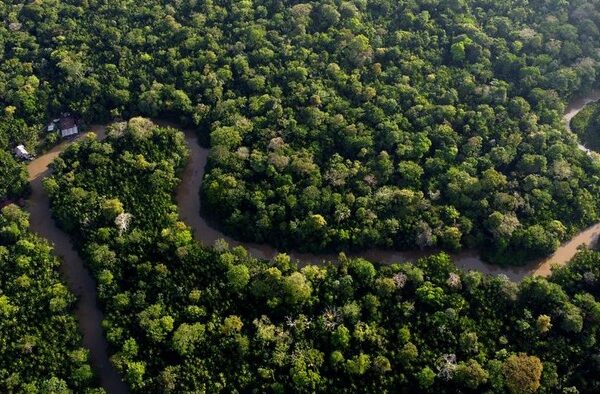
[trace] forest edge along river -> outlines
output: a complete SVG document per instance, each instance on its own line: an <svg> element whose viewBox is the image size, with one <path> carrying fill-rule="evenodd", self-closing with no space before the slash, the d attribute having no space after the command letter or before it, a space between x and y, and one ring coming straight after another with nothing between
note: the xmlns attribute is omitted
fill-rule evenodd
<svg viewBox="0 0 600 394"><path fill-rule="evenodd" d="M280 252L270 245L236 241L214 228L200 215L201 209L201 202L198 194L201 186L205 169L209 154L209 149L203 148L198 144L196 135L193 131L185 130L186 142L190 150L190 159L182 177L182 181L177 192L177 203L181 217L194 231L196 239L206 245L211 245L218 239L223 239L233 246L241 245L245 247L251 255L258 258L270 259ZM574 257L579 247L583 245L590 246L596 242L600 233L600 222L584 230L559 247L553 254L540 261L534 261L523 266L513 267L502 267L485 263L475 250L468 250L458 253L450 254L457 266L466 270L475 270L488 274L503 274L515 281L519 281L528 275L548 276L551 271L551 267L555 265L564 265ZM355 253L350 253L348 257L360 257L376 262L387 263L412 261L435 252L429 251L399 251L380 249L371 249ZM567 131L571 132L569 124L572 118L588 104L600 100L600 90L594 90L586 96L573 100L567 108L563 119L567 125ZM338 261L338 254L323 254L301 253L292 251L288 253L292 259L301 265L321 263L325 261ZM579 149L591 154L590 150L579 144Z"/></svg>
<svg viewBox="0 0 600 394"><path fill-rule="evenodd" d="M53 243L56 254L62 258L61 271L70 289L78 298L75 312L83 335L83 344L90 352L92 364L98 374L102 387L109 393L127 393L127 388L110 362L107 351L108 345L101 326L103 315L97 304L96 285L94 280L81 258L74 249L68 236L57 227L52 218L49 201L43 189L42 180L49 175L49 165L70 142L64 142L28 164L29 178L32 188L32 192L27 204L30 215L30 226L33 231ZM194 230L195 238L205 245L211 245L218 239L223 239L233 246L238 245L244 246L252 256L265 259L272 259L279 251L269 245L235 241L212 227L208 223L200 214L201 206L199 194L210 149L199 146L195 131L185 130L185 137L190 153L190 158L184 171L176 197L181 219ZM600 223L596 223L560 246L552 255L542 260L518 267L501 267L488 264L481 260L476 251L466 251L451 255L458 267L467 270L475 270L488 274L503 274L517 281L528 275L548 276L552 266L565 264L572 259L581 245L591 246L598 238L600 231ZM351 253L349 257L362 257L369 260L384 263L413 261L418 258L432 253L432 251L400 251L372 249L357 253ZM600 90L595 90L584 97L575 100L568 106L564 119L570 132L569 121L589 103L600 100ZM290 252L290 257L301 265L321 263L325 261L337 261L338 254L318 254ZM105 126L95 125L90 130L100 139L104 138ZM579 149L591 152L579 143Z"/></svg>
<svg viewBox="0 0 600 394"><path fill-rule="evenodd" d="M119 394L128 392L127 387L110 362L107 351L108 347L101 324L104 316L97 304L97 297L95 280L74 248L68 235L58 228L51 215L50 204L48 197L44 191L42 183L43 179L49 175L49 165L70 142L64 142L28 164L29 179L32 191L31 195L27 202L27 209L30 214L30 226L31 230L52 243L56 254L61 258L60 271L71 292L77 296L77 300L75 312L83 338L83 346L89 350L92 365L97 373L102 387L109 393ZM98 126L91 128L99 138L104 138L104 127Z"/></svg>

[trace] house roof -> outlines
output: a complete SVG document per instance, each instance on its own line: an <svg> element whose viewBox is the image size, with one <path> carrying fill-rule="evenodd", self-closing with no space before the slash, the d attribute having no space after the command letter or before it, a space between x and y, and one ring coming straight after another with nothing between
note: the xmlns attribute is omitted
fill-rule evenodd
<svg viewBox="0 0 600 394"><path fill-rule="evenodd" d="M68 129L72 128L76 126L75 119L72 117L65 117L61 119L59 123L59 126L61 130Z"/></svg>
<svg viewBox="0 0 600 394"><path fill-rule="evenodd" d="M78 134L79 131L77 126L75 124L73 127L61 130L61 135L63 138L66 137L73 135Z"/></svg>

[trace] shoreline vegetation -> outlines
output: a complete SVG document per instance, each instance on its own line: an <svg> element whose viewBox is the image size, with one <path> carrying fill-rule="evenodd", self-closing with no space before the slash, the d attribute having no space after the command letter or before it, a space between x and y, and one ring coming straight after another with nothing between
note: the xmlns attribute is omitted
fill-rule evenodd
<svg viewBox="0 0 600 394"><path fill-rule="evenodd" d="M154 126L151 121L135 118L128 123L111 126L104 141L88 137L67 148L55 162L53 175L45 183L57 222L69 233L98 281L98 294L105 317L106 334L114 353L112 361L133 392L199 390L325 390L332 387L372 391L400 386L431 393L469 389L518 392L520 374L526 373L532 387L553 391L559 387L592 388L597 384L590 364L597 330L595 317L600 305L591 294L597 294L596 274L600 276L600 252L580 251L573 264L558 270L548 279L530 276L517 285L503 276L485 276L478 272L458 270L448 254L431 255L412 264L375 265L361 258L344 258L336 265L307 265L299 269L287 255L278 255L269 262L252 257L246 249L219 242L206 249L193 240L191 229L179 217L172 192L186 175L187 146L183 134L173 129Z"/></svg>
<svg viewBox="0 0 600 394"><path fill-rule="evenodd" d="M3 32L14 50L7 51L2 81L4 110L0 115L0 147L5 150L40 139L43 127L53 114L71 112L85 121L143 116L172 118L203 131L199 137L212 145L204 197L205 207L238 239L275 242L279 248L309 251L342 249L437 247L447 250L478 247L490 261L531 260L543 256L582 227L598 219L600 194L594 186L597 168L575 152L564 150L568 144L560 123L566 101L577 93L594 86L599 68L597 32L600 18L592 2L547 4L541 0L532 5L509 0L500 4L470 0L453 5L435 0L428 2L376 2L272 4L270 0L256 0L255 6L208 3L178 3L167 7L138 4L145 11L133 17L127 5L107 3L7 6L2 8L8 26Z"/></svg>
<svg viewBox="0 0 600 394"><path fill-rule="evenodd" d="M200 202L197 192L200 188L204 174L204 167L210 151L199 146L196 134L188 129L185 133L185 140L191 157L182 173L182 179L177 190L177 201L180 215L185 222L191 225L197 239L207 245L212 245L217 239L226 239L234 245L241 244L229 239L209 226L200 215ZM540 263L531 263L524 267L499 267L487 264L481 261L473 251L451 256L457 267L466 270L476 270L484 273L497 275L502 274L513 280L521 281L527 275L549 276L551 266L567 264L574 257L578 247L583 244L590 246L597 239L600 225L596 224L578 234L571 240L562 245L558 251ZM106 349L101 331L96 332L100 320L93 322L89 321L90 311L102 315L96 306L80 306L79 312L83 314L79 318L85 338L89 337L89 332L83 326L89 327L96 334L95 345L86 340L87 347L92 349L93 363L101 373L101 380L105 387L111 387L110 392L120 393L127 391L108 364L108 357L96 354L102 349ZM28 204L37 204L36 215L44 215L38 211L45 206L35 200L44 199L40 187L42 178L49 174L47 166L71 143L66 143L56 147L29 164L30 179L34 181L34 192ZM362 255L366 260L389 263L413 261L436 253L432 252L422 253L379 251L369 251ZM291 260L304 265L318 263L339 261L340 256L328 254L316 255L291 253ZM252 257L270 260L276 258L279 252L267 246L243 243ZM585 107L589 100L581 99L576 101L580 105L570 106L570 110L565 116L566 122ZM95 300L93 280L88 283L79 295L90 300ZM105 127L96 125L91 128L98 139L105 139ZM43 227L45 232L60 232L46 221L35 226L39 230ZM172 126L172 123L158 121L159 124ZM59 245L70 245L63 239ZM596 93L592 92L588 97L595 97ZM350 259L360 257L349 255ZM81 283L77 282L81 290Z"/></svg>
<svg viewBox="0 0 600 394"><path fill-rule="evenodd" d="M0 339L0 392L56 393L69 391L89 394L101 394L89 360L89 352L82 343L77 321L71 313L76 304L76 292L72 291L74 286L67 287L65 279L59 274L59 266L65 262L56 256L60 251L39 235L34 235L29 228L30 215L14 205L8 205L0 210Z"/></svg>
<svg viewBox="0 0 600 394"><path fill-rule="evenodd" d="M43 180L51 174L51 163L66 149L73 143L78 143L76 139L65 141L49 150L32 161L27 165L28 177L31 187L31 192L26 201L26 208L30 216L30 230L52 243L56 254L61 257L60 271L70 290L77 298L73 312L77 320L82 336L82 345L89 350L90 362L94 369L101 385L109 393L121 394L127 392L127 388L113 367L107 354L108 346L102 326L103 314L97 305L96 282L66 234L59 230L52 216L48 196L43 187ZM97 138L104 138L104 127L97 127L93 129Z"/></svg>
<svg viewBox="0 0 600 394"><path fill-rule="evenodd" d="M197 193L203 182L206 164L209 159L210 151L198 145L196 135L193 131L185 130L186 140L191 151L191 157L178 190L177 199L181 217L192 227L198 240L209 246L219 239L225 239L229 244L245 246L252 256L269 260L279 253L273 245L241 241L232 238L213 226L213 221L199 214L202 210L202 199L198 200ZM528 275L536 275L549 276L551 266L565 264L573 258L580 246L593 247L597 245L600 232L600 222L581 230L565 241L548 256L514 266L509 263L501 264L490 264L482 260L477 251L469 250L458 253L450 253L457 266L466 270L473 269L490 274L504 274L513 280L519 280ZM405 261L414 261L418 258L437 253L433 251L399 251L379 249L347 253L348 257L360 257L380 263L391 263ZM589 104L600 99L600 90L594 90L585 96L574 99L568 106L563 119L566 124ZM301 265L318 263L326 261L337 261L338 257L337 253L305 253L289 251L290 257ZM163 122L164 125L176 126L172 123Z"/></svg>
<svg viewBox="0 0 600 394"><path fill-rule="evenodd" d="M590 102L585 108L572 118L570 125L571 129L578 137L581 142L580 147L587 152L600 152L600 104L597 99L596 101Z"/></svg>
<svg viewBox="0 0 600 394"><path fill-rule="evenodd" d="M596 242L600 229L600 158L586 143L595 137L596 110L584 104L600 99L600 23L600 9L596 0L326 0L70 1L0 2L0 29L0 206L25 199L29 217L10 204L0 217L0 306L1 392L169 393L190 392L483 392L495 394L600 392L600 252L578 247ZM61 134L47 121L68 112L87 125L125 118L129 121L91 128L96 133L53 147L27 166L14 158L54 145ZM153 124L148 118L175 120L185 131ZM59 263L39 236L54 244ZM66 323L65 335L56 335L61 323Z"/></svg>
<svg viewBox="0 0 600 394"><path fill-rule="evenodd" d="M177 189L177 204L180 216L184 222L192 227L197 240L210 247L217 239L225 239L232 246L243 245L252 257L273 260L279 253L269 246L238 242L227 237L210 226L200 215L200 202L198 194L204 175L204 169L209 153L208 149L200 147L197 140L197 134L190 130L184 130L185 140L191 156L182 174L182 179ZM541 263L532 262L523 267L499 267L482 262L473 251L450 256L458 267L467 271L472 269L489 274L504 274L512 280L521 280L528 275L536 275L549 276L551 265L561 265L571 260L575 255L577 248L583 244L590 246L592 242L597 241L600 223L581 232L561 246L558 251ZM82 273L75 275L67 273L73 288L79 288L77 295L87 301L80 303L77 309L78 318L83 329L85 346L92 349L92 363L101 373L101 381L105 387L111 387L110 392L127 392L109 365L107 356L102 354L107 347L102 338L102 331L98 331L93 327L99 327L100 320L90 321L90 316L101 313L94 304L89 303L96 299L93 280L82 280ZM49 175L48 168L50 164L71 142L67 142L54 148L33 161L28 167L33 187L33 194L30 198L28 205L35 205L34 216L45 216L40 210L47 209L48 205L40 202L44 197L41 188L42 177ZM368 260L383 263L414 261L435 252L419 253L384 251L379 251L368 251L363 254L347 256L351 258L363 257ZM339 261L339 255L328 254L312 255L293 253L289 254L292 261L305 265L323 262ZM565 116L566 123L596 97L597 92L592 92L588 97L577 100L570 106ZM50 220L48 215L47 220L34 222L33 229L46 234L60 232ZM93 125L92 131L100 141L105 138L105 126ZM174 126L173 123L157 121L159 125ZM70 261L71 265L83 265L82 261ZM68 259L73 260L79 258L68 252ZM63 239L55 244L70 245ZM66 252L60 247L56 250L64 256ZM96 339L91 339L88 330L92 330ZM49 239L57 240L56 236L48 235ZM82 282L88 283L83 287Z"/></svg>

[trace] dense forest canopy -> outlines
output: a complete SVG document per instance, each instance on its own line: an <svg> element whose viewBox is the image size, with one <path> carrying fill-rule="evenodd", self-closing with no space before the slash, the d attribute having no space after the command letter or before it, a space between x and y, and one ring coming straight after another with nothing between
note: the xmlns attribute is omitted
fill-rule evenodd
<svg viewBox="0 0 600 394"><path fill-rule="evenodd" d="M26 167L16 161L11 152L0 149L0 202L4 199L14 199L22 196L26 194L29 188L27 172Z"/></svg>
<svg viewBox="0 0 600 394"><path fill-rule="evenodd" d="M48 243L31 234L28 229L28 215L12 204L2 209L0 219L0 391L7 393L65 393L69 390L81 393L101 393L94 386L94 375L88 361L88 350L81 348L81 338L75 318L71 313L75 299L61 280L57 270L59 263Z"/></svg>
<svg viewBox="0 0 600 394"><path fill-rule="evenodd" d="M489 261L512 265L547 254L582 227L600 219L600 162L577 148L576 136L566 131L562 119L567 101L595 87L600 66L600 2L596 0L330 0L301 2L288 0L50 0L0 3L0 200L17 198L27 192L26 169L10 156L17 143L36 153L58 137L43 130L48 120L67 110L88 124L141 115L173 119L195 128L212 150L201 196L215 223L238 237L306 250L357 249L373 246L397 248L479 248ZM133 392L356 392L599 392L600 360L597 353L600 322L600 252L584 251L550 278L528 278L521 283L459 270L443 252L410 264L381 265L342 256L339 264L297 266L284 253L269 261L254 259L246 250L221 243L203 248L179 219L173 196L188 155L181 133L137 117L110 127L105 142L90 137L70 146L53 165L54 175L45 182L57 222L71 235L97 281L113 362ZM0 217L0 359L0 388L5 391L53 392L94 390L92 374L71 314L73 298L59 281L50 247L27 232L26 215L10 205Z"/></svg>
<svg viewBox="0 0 600 394"><path fill-rule="evenodd" d="M459 271L447 255L441 254L412 263L378 266L362 259L341 259L341 263L299 268L283 253L270 261L253 259L243 247L230 248L222 241L207 249L192 239L191 230L178 219L172 195L187 154L180 131L158 127L146 120L137 118L110 128L105 142L90 138L69 147L54 165L54 176L45 182L57 219L72 235L97 278L100 301L105 312L107 337L115 353L112 359L134 392L407 392L575 393L599 391L600 361L596 353L600 324L600 252L582 251L569 267L557 271L550 279L529 278L518 285L501 276Z"/></svg>
<svg viewBox="0 0 600 394"><path fill-rule="evenodd" d="M465 246L482 248L488 260L514 263L546 254L577 230L598 219L600 166L575 149L574 138L565 131L560 119L567 99L594 86L600 61L600 15L597 1L510 0L392 1L388 0L308 1L259 0L86 2L50 1L0 5L4 23L0 28L0 106L0 144L5 149L18 142L35 146L35 134L50 117L66 109L93 121L134 114L175 117L195 126L213 149L203 195L205 205L224 229L242 238L276 243L279 247L317 250L359 248L375 245L394 248L442 247L452 251Z"/></svg>

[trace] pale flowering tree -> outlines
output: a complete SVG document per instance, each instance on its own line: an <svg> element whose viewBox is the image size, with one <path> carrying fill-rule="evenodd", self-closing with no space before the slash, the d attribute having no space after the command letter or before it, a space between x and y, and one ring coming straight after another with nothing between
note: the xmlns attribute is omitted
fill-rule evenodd
<svg viewBox="0 0 600 394"><path fill-rule="evenodd" d="M276 138L272 138L269 143L268 148L272 150L277 150L283 148L285 145L285 143L282 137L274 137Z"/></svg>
<svg viewBox="0 0 600 394"><path fill-rule="evenodd" d="M371 174L366 174L363 179L366 184L372 187L376 186L377 184L377 179L375 175Z"/></svg>
<svg viewBox="0 0 600 394"><path fill-rule="evenodd" d="M291 316L289 316L289 315L285 317L285 324L290 328L295 328L297 323L295 319Z"/></svg>
<svg viewBox="0 0 600 394"><path fill-rule="evenodd" d="M323 324L326 330L332 331L336 328L340 321L340 316L338 311L337 308L327 308L324 312L322 316L323 322Z"/></svg>
<svg viewBox="0 0 600 394"><path fill-rule="evenodd" d="M9 24L9 29L14 32L14 31L18 31L21 30L22 26L22 24L18 22L13 22Z"/></svg>
<svg viewBox="0 0 600 394"><path fill-rule="evenodd" d="M229 250L229 244L224 239L220 238L216 240L215 241L213 247L216 252L221 253L225 252L225 251Z"/></svg>
<svg viewBox="0 0 600 394"><path fill-rule="evenodd" d="M445 354L440 357L437 361L438 377L439 377L447 381L451 380L455 371L457 366L456 359L456 354Z"/></svg>
<svg viewBox="0 0 600 394"><path fill-rule="evenodd" d="M404 287L406 283L407 279L407 277L405 273L399 272L394 275L392 279L393 279L394 282L396 287L400 289Z"/></svg>
<svg viewBox="0 0 600 394"><path fill-rule="evenodd" d="M416 243L418 247L422 250L433 245L435 243L435 239L431 228L425 221L420 221L417 225L418 232L416 238Z"/></svg>
<svg viewBox="0 0 600 394"><path fill-rule="evenodd" d="M250 156L250 151L248 147L243 146L239 148L238 148L236 152L237 156L242 159L248 159Z"/></svg>
<svg viewBox="0 0 600 394"><path fill-rule="evenodd" d="M518 291L518 285L510 280L506 274L500 274L496 277L501 281L501 285L500 289L506 298L514 301L517 299Z"/></svg>
<svg viewBox="0 0 600 394"><path fill-rule="evenodd" d="M441 195L441 191L439 190L435 190L433 191L429 191L429 196L432 201L436 201Z"/></svg>
<svg viewBox="0 0 600 394"><path fill-rule="evenodd" d="M290 161L290 158L284 154L276 152L270 152L268 156L268 163L274 165L278 170L282 170L286 167L287 167Z"/></svg>
<svg viewBox="0 0 600 394"><path fill-rule="evenodd" d="M447 278L447 283L449 286L450 287L455 289L459 289L462 287L461 280L460 276L458 274L454 273L450 273L448 279Z"/></svg>
<svg viewBox="0 0 600 394"><path fill-rule="evenodd" d="M115 218L115 223L119 231L119 235L122 235L123 233L128 231L129 227L130 224L133 217L134 216L129 213L124 212L120 214Z"/></svg>

